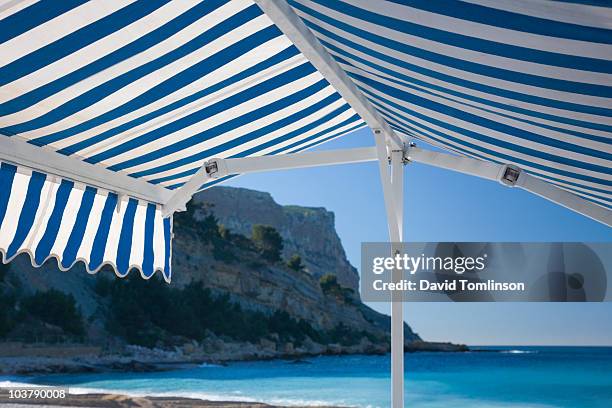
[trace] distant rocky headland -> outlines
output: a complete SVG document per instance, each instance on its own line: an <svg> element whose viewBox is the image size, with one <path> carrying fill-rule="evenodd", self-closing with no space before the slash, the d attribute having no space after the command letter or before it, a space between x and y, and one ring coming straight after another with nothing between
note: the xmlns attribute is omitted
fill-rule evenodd
<svg viewBox="0 0 612 408"><path fill-rule="evenodd" d="M364 305L359 298L357 271L348 261L334 226L334 214L324 209L278 205L269 194L240 188L216 187L199 194L185 212L174 215L173 280L170 286L157 276L145 282L136 271L124 279L116 278L112 270L105 268L94 276L89 275L80 263L67 272L60 272L54 259L39 268L33 268L27 255L21 255L9 264L0 266L0 373L62 372L109 370L154 370L186 364L254 359L289 358L325 354L388 353L390 319ZM466 346L425 342L405 324L405 348L409 351L465 351Z"/></svg>

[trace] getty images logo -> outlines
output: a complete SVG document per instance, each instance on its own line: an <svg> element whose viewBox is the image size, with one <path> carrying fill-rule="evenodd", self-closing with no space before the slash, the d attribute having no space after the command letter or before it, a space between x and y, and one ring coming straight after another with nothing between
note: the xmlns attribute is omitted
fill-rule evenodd
<svg viewBox="0 0 612 408"><path fill-rule="evenodd" d="M395 271L403 271L413 275L420 271L436 271L453 272L461 276L466 272L483 271L486 267L486 260L488 256L486 253L481 256L425 256L425 253L418 256L411 256L407 254L398 253L392 257L377 257L373 258L372 270L374 274L380 275L386 272Z"/></svg>

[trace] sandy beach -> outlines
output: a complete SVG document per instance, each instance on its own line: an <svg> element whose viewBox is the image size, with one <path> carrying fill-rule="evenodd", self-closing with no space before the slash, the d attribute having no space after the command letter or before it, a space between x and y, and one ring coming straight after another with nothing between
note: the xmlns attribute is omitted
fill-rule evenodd
<svg viewBox="0 0 612 408"><path fill-rule="evenodd" d="M260 403L207 401L196 399L177 397L136 397L113 394L69 394L66 398L60 399L56 399L20 400L10 399L5 396L0 396L0 406L7 408L27 408L29 407L38 408L46 407L113 408L194 408L198 407L207 408L284 408L280 406ZM329 406L320 408L334 408Z"/></svg>

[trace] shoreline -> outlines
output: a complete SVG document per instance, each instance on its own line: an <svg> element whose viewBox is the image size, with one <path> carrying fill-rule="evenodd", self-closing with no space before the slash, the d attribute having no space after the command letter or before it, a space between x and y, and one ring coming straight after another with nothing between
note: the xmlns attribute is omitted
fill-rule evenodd
<svg viewBox="0 0 612 408"><path fill-rule="evenodd" d="M133 396L120 394L104 393L88 393L86 394L68 394L66 398L58 399L10 399L2 393L0 396L0 405L21 408L42 406L47 407L119 408L132 408L136 407L157 408L288 408L285 406L273 405L256 402L212 401L185 397ZM314 407L309 406L308 408L341 408L343 407L323 406ZM293 406L290 408L307 408L306 406Z"/></svg>
<svg viewBox="0 0 612 408"><path fill-rule="evenodd" d="M177 351L169 351L158 349L149 349L136 346L127 346L122 352L108 353L101 351L90 354L66 354L66 350L78 351L78 347L70 346L28 345L12 355L2 355L1 351L2 343L0 343L0 375L19 375L23 376L34 375L92 373L115 372L154 372L193 368L204 364L223 365L237 362L254 361L286 360L298 363L307 358L331 355L386 355L387 351L366 352L335 347L328 348L325 352L311 353L295 350L283 353L272 353L256 352L244 354L221 354L195 353L191 354ZM448 343L440 343L418 342L405 346L405 353L436 352L444 353L451 352L467 352L471 351L467 346Z"/></svg>

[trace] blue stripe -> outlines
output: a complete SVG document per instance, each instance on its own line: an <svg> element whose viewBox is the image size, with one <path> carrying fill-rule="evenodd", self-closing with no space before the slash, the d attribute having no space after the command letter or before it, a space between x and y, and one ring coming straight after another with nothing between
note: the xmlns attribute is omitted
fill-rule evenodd
<svg viewBox="0 0 612 408"><path fill-rule="evenodd" d="M364 127L364 124L359 116L355 115L349 119L319 134L304 139L274 151L269 154L272 155L284 152L290 152L292 153L306 150L314 146L330 140L337 137L342 134L346 134L347 136L352 132ZM324 138L305 145L303 143L317 138L330 131L333 131L347 125L353 122L359 122L354 126L342 131L330 134ZM294 149L297 145L300 148Z"/></svg>
<svg viewBox="0 0 612 408"><path fill-rule="evenodd" d="M94 200L97 191L94 187L87 186L83 194L80 206L76 216L76 220L64 250L61 263L64 268L69 268L74 263L79 248L80 248L88 222Z"/></svg>
<svg viewBox="0 0 612 408"><path fill-rule="evenodd" d="M144 235L144 246L142 268L144 276L148 278L153 275L154 271L154 227L156 208L155 204L149 203L147 206Z"/></svg>
<svg viewBox="0 0 612 408"><path fill-rule="evenodd" d="M24 9L5 18L0 21L0 44L4 43L64 13L84 3L86 0L64 0L60 1L44 0L31 5Z"/></svg>
<svg viewBox="0 0 612 408"><path fill-rule="evenodd" d="M612 87L585 83L581 83L519 72L508 69L503 69L440 54L390 39L336 20L308 9L308 14L315 16L320 20L328 23L337 28L342 29L359 37L406 54L458 69L507 81L521 83L539 87L573 93L606 97L612 97ZM315 24L308 21L307 25ZM301 6L297 8L306 8Z"/></svg>
<svg viewBox="0 0 612 408"><path fill-rule="evenodd" d="M600 158L606 160L612 160L612 155L603 151L596 150L565 142L552 138L543 136L482 117L445 105L429 100L391 86L377 82L365 77L352 73L349 75L360 82L368 85L385 95L391 96L401 100L406 103L422 107L468 122L505 134L547 145L573 152ZM610 171L608 168L584 162L575 161L574 165L596 171L606 173ZM498 145L509 148L512 145L496 138ZM425 117L414 111L413 114L420 117ZM429 120L434 121L431 117Z"/></svg>
<svg viewBox="0 0 612 408"><path fill-rule="evenodd" d="M610 30L556 21L473 4L448 0L441 1L415 0L389 0L396 3L406 5L435 13L470 21L525 32L554 37L609 44L611 43ZM609 7L610 1L600 1ZM554 7L554 2L551 2L550 7ZM592 0L587 3L594 3Z"/></svg>
<svg viewBox="0 0 612 408"><path fill-rule="evenodd" d="M374 13L343 2L324 0L312 0L315 2L367 22L386 27L398 32L416 36L443 44L493 55L497 55L506 58L528 61L551 66L551 70L555 66L567 68L606 73L612 73L612 61L571 55L541 50L492 41L484 38L469 36L433 28L403 20ZM307 13L314 15L314 10L308 8ZM453 2L455 8L461 8L457 2ZM306 11L304 6L296 6ZM608 35L612 36L612 31L608 31ZM494 23L499 28L499 21Z"/></svg>
<svg viewBox="0 0 612 408"><path fill-rule="evenodd" d="M113 109L98 116L67 129L50 134L36 140L37 144L45 144L72 136L127 114L152 103L182 88L199 79L207 73L215 70L227 64L256 47L278 36L278 29L272 25L266 28L203 60L155 86L131 100Z"/></svg>
<svg viewBox="0 0 612 408"><path fill-rule="evenodd" d="M57 237L61 224L66 205L74 185L73 181L62 179L55 196L55 201L53 210L47 223L46 229L35 251L35 262L39 265L43 263L49 255Z"/></svg>
<svg viewBox="0 0 612 408"><path fill-rule="evenodd" d="M76 143L58 151L60 153L70 155L97 143L103 141L162 115L172 111L227 87L243 79L267 69L300 53L293 45L286 49L268 59L229 78L175 102L120 125L94 136L80 142Z"/></svg>
<svg viewBox="0 0 612 408"><path fill-rule="evenodd" d="M130 266L130 257L132 245L132 238L135 214L138 203L138 199L130 198L125 212L123 218L122 226L118 243L116 264L118 273L122 275L127 273Z"/></svg>
<svg viewBox="0 0 612 408"><path fill-rule="evenodd" d="M16 166L6 163L2 162L0 165L0 226L1 226L5 217L9 202L13 183L17 168Z"/></svg>
<svg viewBox="0 0 612 408"><path fill-rule="evenodd" d="M292 115L284 117L275 122L219 145L162 165L156 168L137 172L129 174L134 177L141 177L165 171L209 157L263 136L296 122L313 113L327 106L340 98L336 92L303 110L298 111ZM327 85L327 82L322 80L313 85L272 104L268 105L248 114L244 115L204 132L206 139L222 134L229 133L233 129L248 123L253 122L281 108L304 99ZM333 118L328 114L324 119L320 119L302 129L306 130ZM301 135L296 131L288 133L287 137L293 137ZM349 108L346 104L335 111L339 113ZM289 99L291 103L286 103Z"/></svg>
<svg viewBox="0 0 612 408"><path fill-rule="evenodd" d="M225 0L209 0L195 6L179 16L143 36L87 65L82 67L40 87L30 91L0 105L0 115L7 115L27 108L54 94L129 58L134 56L163 41L209 13L220 5L225 3ZM53 4L61 4L61 1L57 1Z"/></svg>
<svg viewBox="0 0 612 408"><path fill-rule="evenodd" d="M92 105L118 90L147 75L189 54L225 34L235 28L247 23L254 18L261 14L261 10L255 5L251 6L196 37L187 43L153 60L112 79L90 90L43 115L26 122L2 129L12 134L16 134L47 126L72 115L87 107ZM134 4L147 4L150 2L138 2Z"/></svg>
<svg viewBox="0 0 612 408"><path fill-rule="evenodd" d="M124 27L150 13L168 1L150 0L148 1L137 1L74 32L0 68L0 86L4 85L38 70L86 46ZM63 1L55 1L62 4ZM27 20L29 17L24 16Z"/></svg>
<svg viewBox="0 0 612 408"><path fill-rule="evenodd" d="M163 273L167 280L171 280L171 267L170 263L171 251L171 223L172 217L168 217L163 219L164 233L164 246L165 254L164 269Z"/></svg>
<svg viewBox="0 0 612 408"><path fill-rule="evenodd" d="M112 219L117 203L118 198L117 194L109 192L101 215L101 219L94 240L90 256L90 262L89 269L93 271L97 269L102 263Z"/></svg>
<svg viewBox="0 0 612 408"><path fill-rule="evenodd" d="M31 229L33 225L38 207L39 207L41 198L41 191L47 175L39 172L32 172L32 174L29 181L26 195L19 218L16 231L12 241L7 250L6 258L10 258L15 255L24 241Z"/></svg>
<svg viewBox="0 0 612 408"><path fill-rule="evenodd" d="M312 65L305 63L272 78L193 113L182 118L129 141L86 159L90 163L95 163L118 155L146 144L217 114L224 112L251 99L255 98L315 71ZM158 150L109 167L113 171L121 170L159 158L206 140L219 134L250 122L254 116L262 115L263 109L279 109L283 107L282 103L276 102L263 108L251 113L241 116L242 120L234 118L227 122L212 129L200 133ZM243 120L249 118L248 122Z"/></svg>

